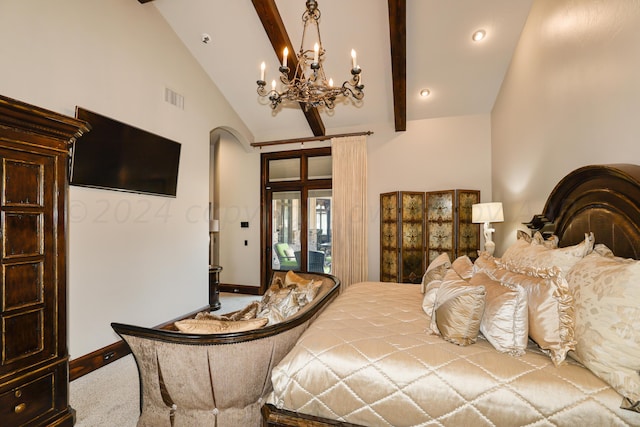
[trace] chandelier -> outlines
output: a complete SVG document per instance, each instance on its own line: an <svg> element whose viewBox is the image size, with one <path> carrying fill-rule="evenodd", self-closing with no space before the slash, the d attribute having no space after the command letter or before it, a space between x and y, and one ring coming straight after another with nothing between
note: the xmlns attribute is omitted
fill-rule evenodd
<svg viewBox="0 0 640 427"><path fill-rule="evenodd" d="M295 70L293 74L287 65L289 52L286 46L283 51L282 63L279 68L282 87L278 92L276 80L272 81L271 90L266 90L265 73L265 63L262 61L260 80L257 81L257 92L262 97L268 97L272 109L276 109L283 101L298 102L303 105L306 111L311 107L318 107L323 106L332 110L338 97L352 98L357 101L363 100L364 94L361 79L361 69L357 64L355 50L351 51L352 66L351 71L352 78L346 81L340 86L334 86L332 79L327 80L323 66L326 51L323 47L320 35L319 21L321 14L316 0L306 0L306 10L301 17L304 25L300 50L296 56ZM317 35L317 41L312 49L304 49L308 27L314 27Z"/></svg>

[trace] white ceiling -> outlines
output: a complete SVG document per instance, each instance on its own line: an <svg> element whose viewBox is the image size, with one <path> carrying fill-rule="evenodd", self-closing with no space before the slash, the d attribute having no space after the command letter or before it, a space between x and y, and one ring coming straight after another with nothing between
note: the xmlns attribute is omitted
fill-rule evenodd
<svg viewBox="0 0 640 427"><path fill-rule="evenodd" d="M406 61L407 121L449 116L490 113L530 9L533 0L407 0L407 57ZM275 78L279 62L250 0L156 0L140 7L156 7L209 75L254 135L255 141L313 136L305 117L297 104L275 113L256 93L261 61L267 62L267 82ZM324 65L326 74L338 83L350 78L350 50L356 49L365 87L364 101L360 107L345 103L336 106L334 112L320 111L327 133L368 130L367 124L394 123L388 7L387 0L318 0L318 7L322 14L320 27L323 45L327 52ZM294 48L299 48L302 31L301 17L305 7L305 0L275 0ZM477 29L485 29L488 36L481 42L472 42L471 35ZM419 90L429 88L432 95L421 99ZM206 44L201 41L203 32L211 35L211 41Z"/></svg>

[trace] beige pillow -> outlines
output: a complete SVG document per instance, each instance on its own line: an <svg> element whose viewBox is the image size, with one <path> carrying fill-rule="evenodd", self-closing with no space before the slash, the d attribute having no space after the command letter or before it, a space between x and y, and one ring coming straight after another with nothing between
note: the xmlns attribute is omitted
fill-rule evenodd
<svg viewBox="0 0 640 427"><path fill-rule="evenodd" d="M558 236L552 235L546 240L538 230L531 237L527 232L523 230L517 230L517 239L521 239L526 241L530 243L539 244L543 245L551 249L557 248L559 241Z"/></svg>
<svg viewBox="0 0 640 427"><path fill-rule="evenodd" d="M257 318L264 318L268 319L268 325L279 323L298 312L301 307L295 291L296 287L291 287L289 288L283 288L271 294L268 299L264 299L260 306L260 309L256 315Z"/></svg>
<svg viewBox="0 0 640 427"><path fill-rule="evenodd" d="M232 321L208 319L186 319L174 322L174 324L181 332L193 334L217 334L224 333L241 332L260 328L267 324L267 319L256 319Z"/></svg>
<svg viewBox="0 0 640 427"><path fill-rule="evenodd" d="M316 296L323 282L310 279L306 279L289 270L285 276L284 284L286 288L293 288L294 297L297 301L298 306L301 308L311 302Z"/></svg>
<svg viewBox="0 0 640 427"><path fill-rule="evenodd" d="M487 252L483 251L479 253L478 258L474 261L473 272L474 274L478 272L484 272L490 274L497 269L498 269L498 265L496 263L496 259Z"/></svg>
<svg viewBox="0 0 640 427"><path fill-rule="evenodd" d="M422 293L425 293L426 287L431 281L436 280L441 280L447 271L451 267L451 263L447 253L441 253L430 263L426 270L425 274L423 276L421 284L421 289Z"/></svg>
<svg viewBox="0 0 640 427"><path fill-rule="evenodd" d="M527 231L523 230L517 230L517 234L516 236L517 240L523 240L527 242L527 243L531 243L532 239L532 237Z"/></svg>
<svg viewBox="0 0 640 427"><path fill-rule="evenodd" d="M503 283L522 286L527 291L529 337L537 343L539 347L549 355L556 366L560 365L565 359L568 351L575 349L574 331L575 321L573 303L573 299L566 281L557 267L549 269L538 269L522 267L518 270L509 270L505 268L498 268L491 276Z"/></svg>
<svg viewBox="0 0 640 427"><path fill-rule="evenodd" d="M485 290L485 307L480 326L480 331L484 336L498 351L515 356L519 356L525 353L528 341L528 310L526 290L522 286L504 284L494 279L485 273L479 272L474 275L469 282L470 285L483 286Z"/></svg>
<svg viewBox="0 0 640 427"><path fill-rule="evenodd" d="M593 233L585 234L585 238L581 243L568 247L552 249L544 245L534 242L528 243L523 240L518 240L506 250L501 259L503 263L519 268L547 269L553 267L558 267L565 276L574 264L592 251L594 242Z"/></svg>
<svg viewBox="0 0 640 427"><path fill-rule="evenodd" d="M427 285L423 300L422 307L424 311L429 317L429 323L433 313L433 309L438 289L442 283L442 280L433 280Z"/></svg>
<svg viewBox="0 0 640 427"><path fill-rule="evenodd" d="M484 309L485 292L483 286L471 286L451 269L457 277L452 280L443 280L437 292L431 323L431 330L435 333L440 335L447 341L463 346L469 345L476 342Z"/></svg>
<svg viewBox="0 0 640 427"><path fill-rule="evenodd" d="M433 310L438 290L441 285L443 281L448 281L460 279L459 275L452 269L448 269L441 278L443 280L432 280L427 284L422 306L424 311L428 315L430 320L433 315ZM433 332L438 333L437 327Z"/></svg>
<svg viewBox="0 0 640 427"><path fill-rule="evenodd" d="M260 304L259 301L253 301L242 309L234 312L219 315L211 312L200 312L196 314L195 319L202 319L223 320L232 321L254 319L256 315L260 308Z"/></svg>
<svg viewBox="0 0 640 427"><path fill-rule="evenodd" d="M311 283L314 279L306 279L300 276L291 270L286 273L284 281L284 287L299 286L303 286Z"/></svg>
<svg viewBox="0 0 640 427"><path fill-rule="evenodd" d="M265 294L260 303L260 308L256 316L258 318L264 318L268 319L268 325L279 323L294 315L303 307L312 302L318 293L322 284L321 280L317 282L312 279L306 279L289 270L285 276L284 284L278 277Z"/></svg>
<svg viewBox="0 0 640 427"><path fill-rule="evenodd" d="M451 266L464 280L469 280L473 274L473 263L468 256L464 255L459 257L455 259Z"/></svg>
<svg viewBox="0 0 640 427"><path fill-rule="evenodd" d="M548 239L544 239L541 233L537 231L534 234L532 238L532 243L542 245L550 249L554 249L558 248L559 238L555 235L551 235Z"/></svg>
<svg viewBox="0 0 640 427"><path fill-rule="evenodd" d="M640 261L609 256L603 256L595 252L575 265L566 278L575 299L576 330L575 335L577 342L574 355L577 359L621 394L635 403L640 402Z"/></svg>

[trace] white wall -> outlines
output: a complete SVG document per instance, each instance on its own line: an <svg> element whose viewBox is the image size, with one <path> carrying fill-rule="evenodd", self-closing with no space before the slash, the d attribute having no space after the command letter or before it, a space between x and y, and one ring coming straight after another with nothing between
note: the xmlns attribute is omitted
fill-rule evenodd
<svg viewBox="0 0 640 427"><path fill-rule="evenodd" d="M260 286L260 154L259 150L247 151L241 143L230 134L221 134L218 153L219 159L216 163L219 179L219 214L220 228L219 237L220 247L219 256L220 264L223 268L221 275L221 283L232 285ZM249 228L241 228L241 222L249 222ZM247 246L243 245L246 239Z"/></svg>
<svg viewBox="0 0 640 427"><path fill-rule="evenodd" d="M380 237L379 206L381 193L395 191L431 191L455 189L466 189L481 190L481 201L491 201L491 132L489 115L473 115L414 121L407 122L407 131L397 133L383 127L376 129L374 135L368 137L368 206L369 280L379 280L380 251L379 246Z"/></svg>
<svg viewBox="0 0 640 427"><path fill-rule="evenodd" d="M640 2L624 0L535 0L492 114L492 128L493 196L504 203L505 223L496 225L496 254L500 254L515 238L515 231L543 209L546 198L557 182L570 171L587 164L640 163L640 30Z"/></svg>
<svg viewBox="0 0 640 427"><path fill-rule="evenodd" d="M180 142L182 148L176 199L75 187L70 187L68 276L69 298L69 345L72 359L117 341L109 323L115 321L151 326L208 304L208 221L209 131L220 126L232 127L249 139L251 135L210 80L192 58L152 5L142 5L134 0L1 0L0 5L0 94L72 116L77 105ZM165 85L185 96L185 109L181 110L163 101Z"/></svg>

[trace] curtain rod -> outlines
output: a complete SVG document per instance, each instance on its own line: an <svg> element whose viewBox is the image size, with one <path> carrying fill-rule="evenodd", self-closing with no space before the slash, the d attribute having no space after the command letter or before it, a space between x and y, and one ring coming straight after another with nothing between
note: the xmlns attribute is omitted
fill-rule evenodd
<svg viewBox="0 0 640 427"><path fill-rule="evenodd" d="M301 143L313 141L322 141L334 138L340 137L361 136L366 136L374 134L372 131L366 131L364 132L349 133L321 136L309 137L305 138L291 139L277 140L251 143L250 145L253 147L261 147L266 146L286 144L297 143Z"/></svg>

